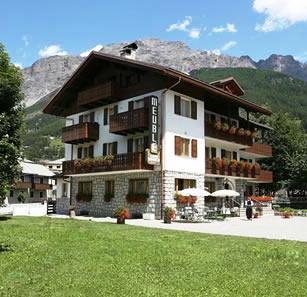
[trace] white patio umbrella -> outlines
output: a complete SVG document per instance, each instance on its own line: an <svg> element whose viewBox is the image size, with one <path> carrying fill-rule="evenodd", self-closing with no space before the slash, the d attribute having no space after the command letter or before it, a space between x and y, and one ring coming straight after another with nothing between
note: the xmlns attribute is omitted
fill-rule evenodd
<svg viewBox="0 0 307 297"><path fill-rule="evenodd" d="M198 197L211 196L211 193L205 190L196 188L189 188L185 189L177 192L180 194L184 196L194 196Z"/></svg>
<svg viewBox="0 0 307 297"><path fill-rule="evenodd" d="M240 196L240 193L237 192L233 190L223 189L224 190L219 190L212 193L211 196L224 198L227 197L233 197ZM224 200L223 198L222 205L222 210L224 214L225 212L225 207Z"/></svg>

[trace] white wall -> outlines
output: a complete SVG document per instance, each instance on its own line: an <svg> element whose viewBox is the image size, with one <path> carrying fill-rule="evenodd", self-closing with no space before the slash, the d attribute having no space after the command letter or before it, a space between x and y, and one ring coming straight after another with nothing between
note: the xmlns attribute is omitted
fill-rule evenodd
<svg viewBox="0 0 307 297"><path fill-rule="evenodd" d="M167 91L162 101L165 114L163 128L164 132L163 141L163 169L167 170L193 173L204 174L205 170L205 150L204 127L204 102L193 98L176 93L172 91ZM191 99L197 102L197 120L194 119L174 114L174 95L176 94L186 98ZM175 154L175 144L174 142L175 136L179 136L192 139L197 139L197 158L177 156Z"/></svg>
<svg viewBox="0 0 307 297"><path fill-rule="evenodd" d="M57 183L56 194L56 198L70 197L70 183L68 181L64 181L63 178L57 178ZM67 189L66 196L64 196L63 189L63 183L66 183L67 185Z"/></svg>

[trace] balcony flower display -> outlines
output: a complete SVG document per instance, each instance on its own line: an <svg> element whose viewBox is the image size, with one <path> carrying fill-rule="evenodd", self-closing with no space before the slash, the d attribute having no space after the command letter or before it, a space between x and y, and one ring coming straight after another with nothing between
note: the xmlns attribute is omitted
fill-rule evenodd
<svg viewBox="0 0 307 297"><path fill-rule="evenodd" d="M260 203L270 202L272 201L272 197L270 196L257 196L253 195L249 197L251 198L251 199L256 202L262 202Z"/></svg>
<svg viewBox="0 0 307 297"><path fill-rule="evenodd" d="M254 140L257 136L258 131L256 129L255 128L251 133L251 136Z"/></svg>
<svg viewBox="0 0 307 297"><path fill-rule="evenodd" d="M245 136L250 137L252 133L251 132L250 130L246 129L245 132Z"/></svg>
<svg viewBox="0 0 307 297"><path fill-rule="evenodd" d="M117 219L117 224L125 224L125 219L128 219L130 216L128 208L127 208L120 207L115 210L114 215Z"/></svg>
<svg viewBox="0 0 307 297"><path fill-rule="evenodd" d="M245 134L245 130L243 128L239 128L237 132L239 136L244 136Z"/></svg>
<svg viewBox="0 0 307 297"><path fill-rule="evenodd" d="M222 129L222 125L221 121L216 121L214 124L214 128L217 130L221 130Z"/></svg>
<svg viewBox="0 0 307 297"><path fill-rule="evenodd" d="M237 130L237 127L235 126L231 126L231 127L228 132L230 135L235 135Z"/></svg>
<svg viewBox="0 0 307 297"><path fill-rule="evenodd" d="M227 123L223 123L222 126L222 130L223 132L227 132L229 129L229 125Z"/></svg>
<svg viewBox="0 0 307 297"><path fill-rule="evenodd" d="M176 193L175 198L175 199L179 204L183 204L194 205L196 203L197 199L197 197L193 196L184 196Z"/></svg>
<svg viewBox="0 0 307 297"><path fill-rule="evenodd" d="M258 175L260 174L261 167L259 163L256 162L253 166L254 170L255 170L255 174Z"/></svg>
<svg viewBox="0 0 307 297"><path fill-rule="evenodd" d="M231 175L236 174L237 170L238 163L237 160L231 160L230 162L229 160L228 169L228 174Z"/></svg>

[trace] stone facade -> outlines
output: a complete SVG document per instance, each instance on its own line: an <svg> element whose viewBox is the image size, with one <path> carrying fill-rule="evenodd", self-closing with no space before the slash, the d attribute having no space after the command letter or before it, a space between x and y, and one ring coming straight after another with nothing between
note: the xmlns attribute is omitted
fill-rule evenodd
<svg viewBox="0 0 307 297"><path fill-rule="evenodd" d="M161 210L160 206L161 186L161 175L160 171L154 171L150 172L139 172L115 174L90 176L78 176L72 178L72 205L76 205L76 214L88 213L91 216L101 217L112 216L117 207L127 207L132 215L141 215L144 213L154 213L156 218L160 218L160 214ZM129 191L129 179L140 179L143 178L148 178L149 196L147 203L128 203L126 200L126 196ZM92 200L89 202L80 202L76 201L76 196L78 192L78 184L83 181L92 181ZM105 181L114 179L114 196L109 203L104 201L105 187ZM57 200L57 213L67 213L69 205L69 198L61 198Z"/></svg>

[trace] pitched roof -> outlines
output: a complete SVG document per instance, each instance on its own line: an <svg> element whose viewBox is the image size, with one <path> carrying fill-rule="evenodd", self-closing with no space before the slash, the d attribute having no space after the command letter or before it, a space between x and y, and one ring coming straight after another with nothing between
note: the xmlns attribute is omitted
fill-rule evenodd
<svg viewBox="0 0 307 297"><path fill-rule="evenodd" d="M54 173L44 166L40 164L36 164L31 161L27 160L26 161L24 160L25 161L20 161L20 165L22 168L22 173L24 174L28 174L42 176L51 177L55 175Z"/></svg>
<svg viewBox="0 0 307 297"><path fill-rule="evenodd" d="M212 85L219 87L228 87L230 88L230 92L231 90L232 92L231 87L235 93L233 91L232 93L236 95L241 96L245 93L243 89L240 85L236 80L234 77L228 77L223 79L222 79L211 82L209 83Z"/></svg>
<svg viewBox="0 0 307 297"><path fill-rule="evenodd" d="M156 64L153 64L137 60L128 59L123 57L119 57L114 55L107 54L100 52L92 51L88 56L74 72L71 76L64 84L49 102L44 109L43 112L52 114L56 114L54 110L57 102L61 97L64 92L74 81L82 72L92 60L97 59L103 60L137 68L153 72L163 76L177 79L188 84L192 87L200 89L222 97L226 100L247 108L254 112L259 112L267 115L271 115L273 113L271 111L247 100L239 97L213 85L211 85L200 80L193 78L190 76L174 69Z"/></svg>

